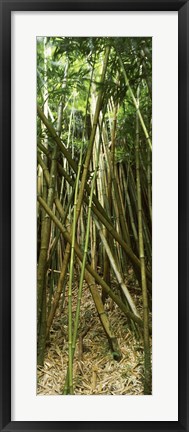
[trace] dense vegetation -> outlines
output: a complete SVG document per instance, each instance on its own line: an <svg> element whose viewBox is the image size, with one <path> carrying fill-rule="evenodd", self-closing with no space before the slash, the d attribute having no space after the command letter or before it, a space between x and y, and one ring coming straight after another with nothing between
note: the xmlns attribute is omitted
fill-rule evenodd
<svg viewBox="0 0 189 432"><path fill-rule="evenodd" d="M151 180L152 176L151 161L152 148L151 137L152 111L152 54L151 38L101 38L44 37L37 40L37 203L37 225L38 261L37 282L38 286L37 307L38 333L38 365L43 367L45 357L51 343L51 336L58 314L67 318L67 336L64 348L67 355L67 373L62 384L62 394L73 394L75 379L73 368L77 345L89 330L86 326L81 332L81 304L86 284L91 294L91 309L93 304L108 341L109 349L118 366L123 354L116 336L113 331L107 305L111 298L111 310L118 309L121 317L124 313L127 323L124 336L130 330L143 347L143 394L151 394L151 319L152 297L151 273L152 265L151 252L152 248L151 229L152 216L151 197Z"/></svg>

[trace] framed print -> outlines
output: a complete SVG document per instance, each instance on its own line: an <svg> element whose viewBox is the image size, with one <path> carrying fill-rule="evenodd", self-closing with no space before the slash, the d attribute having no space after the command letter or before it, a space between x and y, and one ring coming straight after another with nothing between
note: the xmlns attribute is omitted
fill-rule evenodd
<svg viewBox="0 0 189 432"><path fill-rule="evenodd" d="M187 289L188 213L187 180L188 158L188 1L107 1L101 2L71 1L11 2L1 0L1 156L1 326L1 430L155 430L188 430L188 300Z"/></svg>

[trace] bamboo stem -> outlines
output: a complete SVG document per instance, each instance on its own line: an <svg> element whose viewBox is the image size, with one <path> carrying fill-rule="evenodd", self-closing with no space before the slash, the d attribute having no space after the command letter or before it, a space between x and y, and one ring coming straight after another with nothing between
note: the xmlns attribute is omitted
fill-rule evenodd
<svg viewBox="0 0 189 432"><path fill-rule="evenodd" d="M140 175L139 152L139 120L138 111L137 109L136 118L136 169L137 194L138 210L138 223L139 243L139 247L141 266L142 295L143 299L143 311L144 333L144 371L145 375L144 380L144 394L151 394L151 359L150 354L149 331L149 321L148 302L148 298L146 278L145 258L144 253L143 233L142 224L142 209L141 190ZM137 104L139 107L139 92L138 97Z"/></svg>
<svg viewBox="0 0 189 432"><path fill-rule="evenodd" d="M138 317L128 310L118 296L110 289L106 283L91 266L87 263L86 264L86 268L88 271L101 286L126 315L127 316L134 321L141 327L143 327L143 321ZM64 228L59 220L50 209L45 202L41 197L37 197L39 202L60 230L64 236L67 242L68 241L71 245L71 239L70 235L65 228ZM77 255L81 262L83 259L83 255L76 241L75 244L75 251Z"/></svg>

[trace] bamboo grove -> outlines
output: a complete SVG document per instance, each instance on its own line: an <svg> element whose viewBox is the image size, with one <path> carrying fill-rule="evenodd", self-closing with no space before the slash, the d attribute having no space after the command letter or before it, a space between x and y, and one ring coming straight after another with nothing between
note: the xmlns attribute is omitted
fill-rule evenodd
<svg viewBox="0 0 189 432"><path fill-rule="evenodd" d="M56 319L57 310L68 319L67 348L67 371L62 387L62 394L74 394L74 374L73 369L76 349L80 332L80 309L85 283L89 289L99 319L113 357L119 365L122 355L117 336L113 330L106 305L107 301L111 299L112 308L117 307L126 317L129 329L141 343L143 348L143 394L151 394L152 368L151 364L152 268L152 201L151 197L152 161L152 51L151 38L117 38L89 37L85 38L65 37L42 37L37 39L37 311L38 365L42 367L51 339L51 332ZM129 287L129 275L138 286L138 295L141 299L142 309L138 309L135 297ZM73 308L73 294L77 299L76 308Z"/></svg>

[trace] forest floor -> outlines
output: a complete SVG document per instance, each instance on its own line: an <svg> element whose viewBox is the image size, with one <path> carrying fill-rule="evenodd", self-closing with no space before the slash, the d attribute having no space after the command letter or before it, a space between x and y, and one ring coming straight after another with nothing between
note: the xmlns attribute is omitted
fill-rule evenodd
<svg viewBox="0 0 189 432"><path fill-rule="evenodd" d="M105 334L97 314L88 286L84 283L81 305L79 335L85 332L86 334L83 338L79 336L77 344L74 359L74 365L73 369L74 377L74 394L79 395L143 395L143 344L142 340L136 338L129 328L127 319L114 302L113 305L111 299L106 300L105 307L112 330L117 338L122 357L119 362L114 359ZM63 393L68 361L68 321L67 304L65 304L63 312L59 309L54 320L50 335L50 340L46 350L44 367L38 367L37 392L40 395L59 395ZM137 283L131 282L127 285L142 317L141 293ZM77 299L77 288L73 289L73 314L76 309ZM114 283L114 291L116 286ZM67 300L67 292L65 297Z"/></svg>

